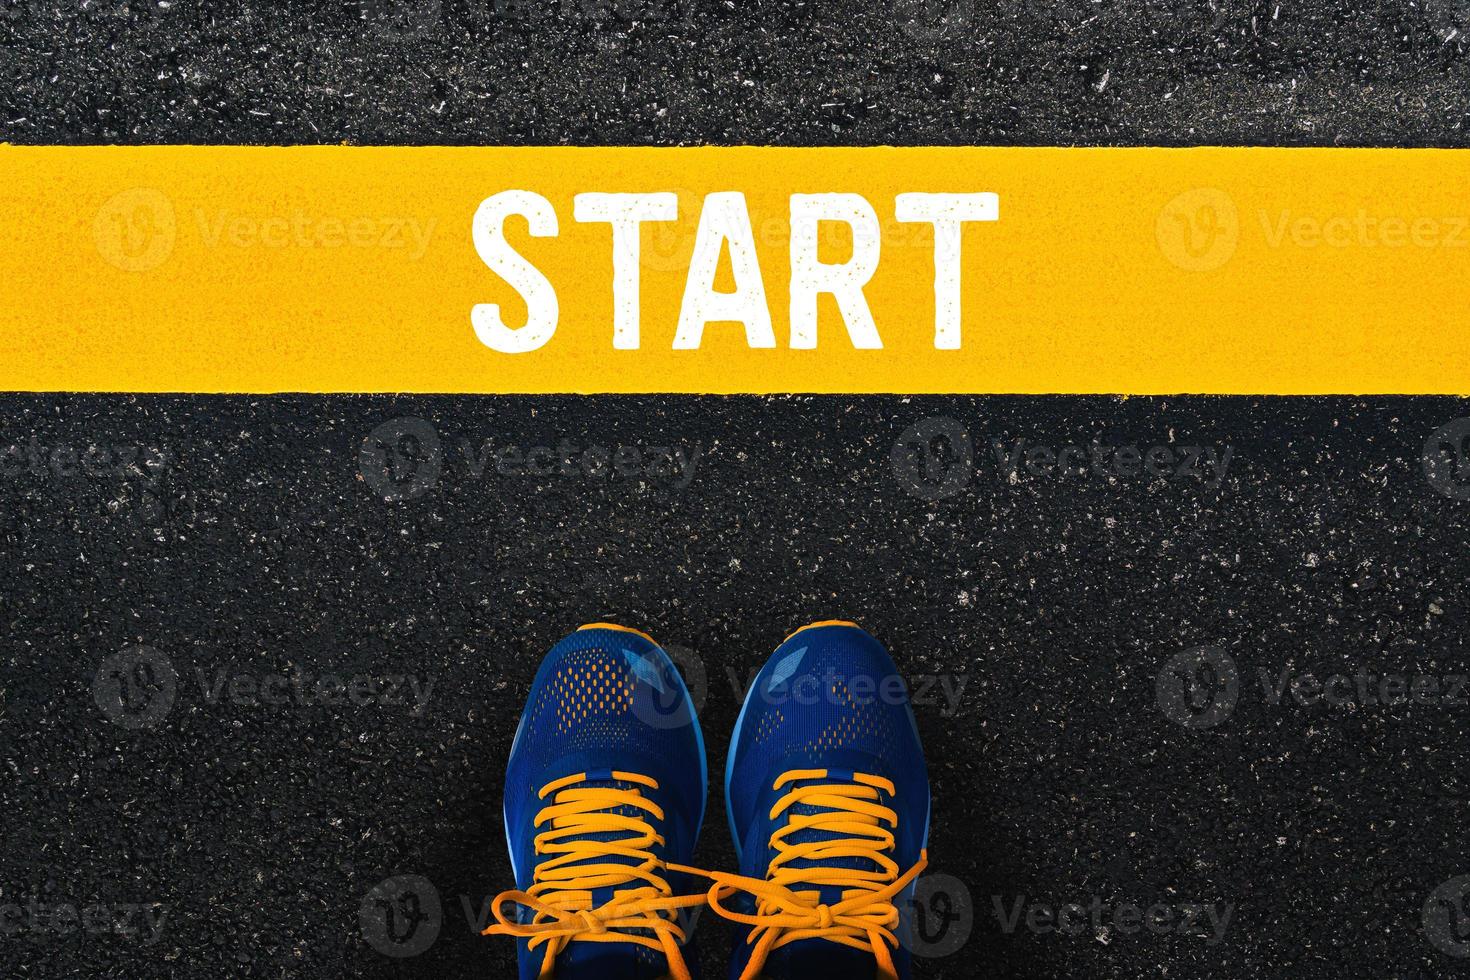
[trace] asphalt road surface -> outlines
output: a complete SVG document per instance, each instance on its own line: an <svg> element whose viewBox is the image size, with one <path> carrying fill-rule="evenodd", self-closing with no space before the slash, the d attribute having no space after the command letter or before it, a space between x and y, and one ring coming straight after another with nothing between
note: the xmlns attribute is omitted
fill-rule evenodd
<svg viewBox="0 0 1470 980"><path fill-rule="evenodd" d="M1470 951L1470 847L1466 847L1470 567L1470 402L1448 399L131 397L0 395L0 572L7 641L0 649L0 976L484 978L508 975L511 945L473 935L509 876L498 813L504 760L538 657L561 633L594 618L642 626L675 651L701 696L712 767L720 767L745 681L787 631L817 617L854 617L888 643L914 687L934 785L933 867L909 932L926 978L1429 978L1463 976ZM810 3L340 4L0 2L0 139L24 143L780 143L1465 145L1470 7L1460 0L1419 3ZM700 861L731 864L716 779ZM716 920L699 930L703 963L718 976L729 941Z"/></svg>
<svg viewBox="0 0 1470 980"><path fill-rule="evenodd" d="M256 0L0 0L0 138L19 143L224 143L795 144L1099 144L1466 145L1470 138L1470 0L878 0L863 4L833 0L304 0L266 4Z"/></svg>
<svg viewBox="0 0 1470 980"><path fill-rule="evenodd" d="M933 883L916 925L928 977L1450 977L1465 934L1448 915L1470 866L1465 842L1470 495L1467 403L1449 399L147 397L4 396L0 528L6 567L0 802L8 819L0 870L10 931L0 943L6 977L468 977L509 975L511 944L473 935L489 896L511 881L498 814L505 756L539 656L563 631L597 618L639 625L676 650L702 701L712 767L721 765L744 683L789 629L820 617L855 617L888 643L914 689L934 784ZM732 862L716 780L700 860L725 867ZM725 932L713 919L700 931L707 965L722 963Z"/></svg>

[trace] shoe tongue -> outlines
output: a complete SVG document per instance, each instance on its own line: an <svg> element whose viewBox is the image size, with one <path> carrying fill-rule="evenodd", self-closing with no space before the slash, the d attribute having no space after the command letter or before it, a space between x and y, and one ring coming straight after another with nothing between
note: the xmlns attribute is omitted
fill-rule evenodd
<svg viewBox="0 0 1470 980"><path fill-rule="evenodd" d="M788 866L798 869L814 868L825 869L837 868L876 872L881 870L874 860L862 857L843 857L818 860L799 860L790 862ZM850 835L808 826L784 839L790 844L823 843L850 838ZM846 885L823 885L814 887L800 887L798 891L818 891L819 902L830 906L842 901ZM855 783L851 773L829 770L827 778L806 781L787 787L787 791L804 786ZM790 807L789 815L806 817L834 813L831 808L803 803ZM835 944L825 943L824 948L832 948Z"/></svg>
<svg viewBox="0 0 1470 980"><path fill-rule="evenodd" d="M669 974L667 958L663 953L635 943L595 942L572 942L557 959L554 976L559 980L654 980ZM640 784L614 779L611 770L588 772L588 778L578 784L578 789L595 788L644 791ZM590 904L593 909L605 905L626 889L647 887L641 879L634 879L624 885L600 887L592 890ZM633 867L642 863L631 857L608 853L594 853L568 867L574 868L581 865L625 865ZM625 830L586 833L564 839L604 843L626 840L631 834ZM606 808L599 812L639 818L653 824L653 816L642 808L626 804ZM648 849L662 860L665 848L653 843ZM643 935L653 937L652 931L643 931Z"/></svg>
<svg viewBox="0 0 1470 980"><path fill-rule="evenodd" d="M826 940L813 938L789 944L771 952L763 974L775 980L867 980L876 975L876 961L873 953L852 948ZM806 859L792 861L786 866L797 869L851 869L872 872L881 870L873 859L861 857L842 857L817 860ZM784 838L790 844L821 843L849 839L851 835L815 827L807 827ZM793 890L803 893L817 892L819 903L831 906L842 901L847 885L797 885ZM829 769L826 778L803 781L783 788L783 793L806 786L855 783L852 773ZM787 816L807 817L834 813L833 808L801 803L788 808Z"/></svg>
<svg viewBox="0 0 1470 980"><path fill-rule="evenodd" d="M614 779L610 770L588 773L589 778L579 784L577 788L601 788L625 791L643 789L636 784ZM594 854L569 866L574 868L580 865L618 865L637 866L640 862L630 857L612 854ZM627 830L587 833L565 839L603 843L625 840L631 835ZM592 906L596 907L610 902L623 887L644 887L644 883L636 880L618 888L606 887L595 889L592 894ZM619 805L599 812L639 818L652 823L652 815L641 808L629 805ZM655 844L649 848L656 856L663 857L663 848Z"/></svg>

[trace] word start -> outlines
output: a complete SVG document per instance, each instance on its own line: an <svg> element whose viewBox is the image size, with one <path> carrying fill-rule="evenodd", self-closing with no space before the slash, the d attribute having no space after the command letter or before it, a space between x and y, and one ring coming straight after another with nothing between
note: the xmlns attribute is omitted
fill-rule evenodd
<svg viewBox="0 0 1470 980"><path fill-rule="evenodd" d="M869 200L854 193L791 194L789 205L789 348L816 349L818 296L828 294L834 299L854 348L881 349L883 345L863 291L879 265L881 232L877 214ZM745 194L731 191L706 194L701 210L672 348L699 349L707 323L742 323L749 348L777 347ZM470 315L476 336L486 346L504 353L526 353L544 346L556 332L560 311L556 290L546 276L507 242L504 225L511 215L525 219L532 238L556 237L559 233L558 215L547 198L526 190L506 190L482 201L473 219L472 238L481 261L519 293L529 309L525 324L514 328L504 321L498 303L476 304ZM614 308L612 346L622 351L640 348L641 224L678 220L678 195L667 193L582 193L574 197L575 221L611 225ZM953 351L961 347L961 230L965 223L998 221L999 199L995 193L900 193L893 204L896 222L932 224L934 247L934 348ZM833 222L845 224L851 229L852 254L845 262L829 263L818 260L818 226ZM724 250L728 250L735 290L717 291L714 284Z"/></svg>

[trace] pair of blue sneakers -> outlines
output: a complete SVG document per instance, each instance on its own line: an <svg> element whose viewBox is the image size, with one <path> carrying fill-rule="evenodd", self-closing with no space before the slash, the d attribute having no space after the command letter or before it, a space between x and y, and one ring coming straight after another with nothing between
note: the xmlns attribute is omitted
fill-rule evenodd
<svg viewBox="0 0 1470 980"><path fill-rule="evenodd" d="M497 897L491 933L517 939L521 980L692 980L686 952L697 911L707 905L734 925L736 940L729 976L743 980L908 979L911 959L899 941L900 915L925 864L930 798L923 754L904 683L883 645L850 622L824 621L800 629L784 641L751 684L732 738L726 773L726 799L740 873L707 872L690 866L707 801L707 761L694 703L672 660L650 637L633 629L601 623L583 627L556 644L540 666L514 741L507 770L504 813L516 888Z"/></svg>

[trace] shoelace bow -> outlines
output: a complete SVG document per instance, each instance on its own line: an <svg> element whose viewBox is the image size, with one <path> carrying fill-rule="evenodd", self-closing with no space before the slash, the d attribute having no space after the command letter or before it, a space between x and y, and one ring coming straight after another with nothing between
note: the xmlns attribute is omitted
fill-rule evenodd
<svg viewBox="0 0 1470 980"><path fill-rule="evenodd" d="M896 811L881 804L880 792L893 796L896 788L889 779L853 773L853 782L820 782L829 778L826 770L793 770L781 776L773 787L778 790L792 783L813 782L791 790L771 808L771 820L803 804L814 813L790 813L786 825L771 834L771 844L776 852L764 880L723 873L709 874L715 882L708 895L711 908L723 918L752 927L748 940L755 946L740 980L758 978L770 953L790 943L816 938L872 953L885 980L898 980L890 949L898 946L899 913L894 900L927 866L926 854L911 868L903 872L889 855L895 846ZM724 901L742 891L756 899L755 915L742 913L724 906ZM820 904L820 886L843 888L841 901L831 905ZM792 843L787 839L807 830L825 831L825 838ZM872 863L873 869L833 866L831 862L853 858Z"/></svg>
<svg viewBox="0 0 1470 980"><path fill-rule="evenodd" d="M530 948L546 945L540 977L552 978L556 958L574 941L633 943L665 953L673 980L692 980L679 945L687 938L677 919L680 910L705 905L707 895L675 896L665 876L669 871L707 876L706 872L659 860L651 849L665 840L647 820L663 821L663 811L636 787L659 788L656 780L633 773L613 772L613 780L635 785L628 789L582 785L588 774L573 775L547 784L538 795L543 800L554 794L553 801L536 814L535 827L550 826L535 837L535 854L548 856L534 869L535 882L528 891L508 890L497 896L493 905L496 922L483 933L529 939ZM530 923L515 922L504 915L505 905L524 907L536 913ZM619 889L610 901L593 907L594 889ZM611 840L589 839L589 835L604 835L623 834ZM637 863L622 863L609 859L621 857Z"/></svg>

